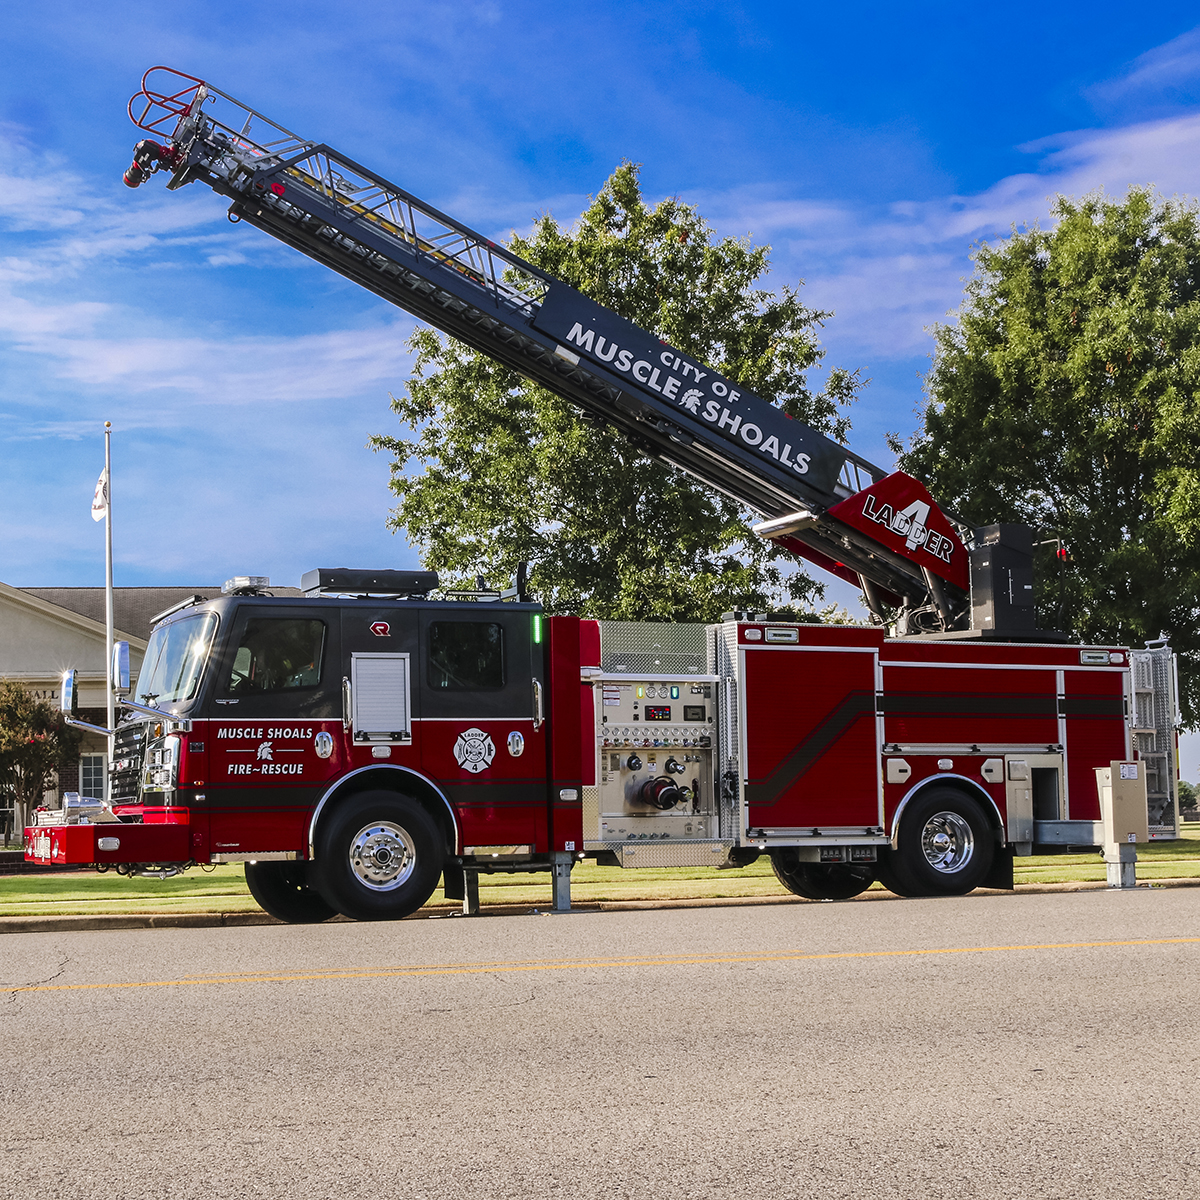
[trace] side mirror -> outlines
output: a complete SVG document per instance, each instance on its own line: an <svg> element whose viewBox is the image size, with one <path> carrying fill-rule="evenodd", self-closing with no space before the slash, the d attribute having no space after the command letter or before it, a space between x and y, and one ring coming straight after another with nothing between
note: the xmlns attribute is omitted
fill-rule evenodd
<svg viewBox="0 0 1200 1200"><path fill-rule="evenodd" d="M68 669L61 675L60 694L60 707L63 714L69 717L73 714L75 706L76 686L76 673L74 669Z"/></svg>
<svg viewBox="0 0 1200 1200"><path fill-rule="evenodd" d="M114 643L112 649L111 678L114 692L123 696L128 694L130 690L130 648L128 642L121 641Z"/></svg>

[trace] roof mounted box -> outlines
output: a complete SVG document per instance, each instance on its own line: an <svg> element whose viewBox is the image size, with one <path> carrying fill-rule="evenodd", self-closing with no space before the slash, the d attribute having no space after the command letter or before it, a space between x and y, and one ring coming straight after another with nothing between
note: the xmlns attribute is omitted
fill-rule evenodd
<svg viewBox="0 0 1200 1200"><path fill-rule="evenodd" d="M424 595L438 586L438 573L431 571L375 570L338 568L322 568L305 572L301 581L301 588L307 595L322 594L400 596Z"/></svg>

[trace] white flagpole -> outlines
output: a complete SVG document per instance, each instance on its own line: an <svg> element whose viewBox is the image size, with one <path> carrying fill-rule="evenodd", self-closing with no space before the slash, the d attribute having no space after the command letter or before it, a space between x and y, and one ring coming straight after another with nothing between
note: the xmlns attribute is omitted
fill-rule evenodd
<svg viewBox="0 0 1200 1200"><path fill-rule="evenodd" d="M112 673L112 661L114 637L113 571L111 445L111 422L105 421L105 471L108 491L105 522L106 528L106 657L106 690L107 728L112 731L115 727L115 703ZM110 734L108 741L108 765L111 770L115 750L115 738ZM106 781L105 798L108 794Z"/></svg>

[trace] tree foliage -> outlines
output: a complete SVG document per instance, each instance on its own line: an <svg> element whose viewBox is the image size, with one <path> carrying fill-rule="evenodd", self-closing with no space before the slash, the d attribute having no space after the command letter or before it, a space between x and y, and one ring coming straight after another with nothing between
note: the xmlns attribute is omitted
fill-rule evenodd
<svg viewBox="0 0 1200 1200"><path fill-rule="evenodd" d="M1027 228L975 252L975 271L955 323L937 326L922 429L900 461L905 470L924 480L941 500L973 522L1022 521L1040 530L1038 612L1042 627L1062 629L1081 639L1133 645L1166 632L1179 654L1185 718L1193 725L1200 717L1200 218L1195 205L1134 188L1121 202L1093 194L1080 201L1058 198L1053 229Z"/></svg>
<svg viewBox="0 0 1200 1200"><path fill-rule="evenodd" d="M1178 783L1178 807L1181 812L1193 811L1197 808L1198 800L1198 792L1200 792L1196 785L1181 779Z"/></svg>
<svg viewBox="0 0 1200 1200"><path fill-rule="evenodd" d="M414 335L415 365L404 395L392 398L392 407L411 434L373 437L371 445L394 455L390 485L400 500L388 523L415 542L425 565L456 581L482 576L493 586L510 582L520 561L530 562L532 585L549 610L616 619L708 620L731 608L771 608L812 604L821 587L792 568L790 557L747 531L752 514L682 472L648 457L615 431L585 418L571 405L486 356L424 328ZM828 314L804 307L794 287L772 292L756 286L769 267L768 247L717 235L693 207L670 198L650 208L641 195L637 165L626 163L617 169L570 230L544 214L527 238L514 235L508 244L517 254L801 419L840 439L849 429L843 409L860 385L854 373L830 371L821 391L810 390L806 375L823 357L815 333Z"/></svg>
<svg viewBox="0 0 1200 1200"><path fill-rule="evenodd" d="M11 796L19 812L25 815L42 802L44 793L54 785L56 775L77 752L81 741L81 732L65 724L61 713L48 701L35 699L23 686L11 681L0 681L0 788Z"/></svg>

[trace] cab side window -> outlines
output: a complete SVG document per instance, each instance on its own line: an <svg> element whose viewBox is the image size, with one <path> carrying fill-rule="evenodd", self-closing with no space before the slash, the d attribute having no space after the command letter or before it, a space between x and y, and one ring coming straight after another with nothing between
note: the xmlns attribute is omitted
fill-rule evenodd
<svg viewBox="0 0 1200 1200"><path fill-rule="evenodd" d="M233 697L296 691L320 685L325 638L325 623L319 620L282 618L251 618L247 622L237 648L225 692Z"/></svg>
<svg viewBox="0 0 1200 1200"><path fill-rule="evenodd" d="M505 686L504 633L501 624L489 622L435 621L429 627L428 685L436 691L460 691L499 690Z"/></svg>

